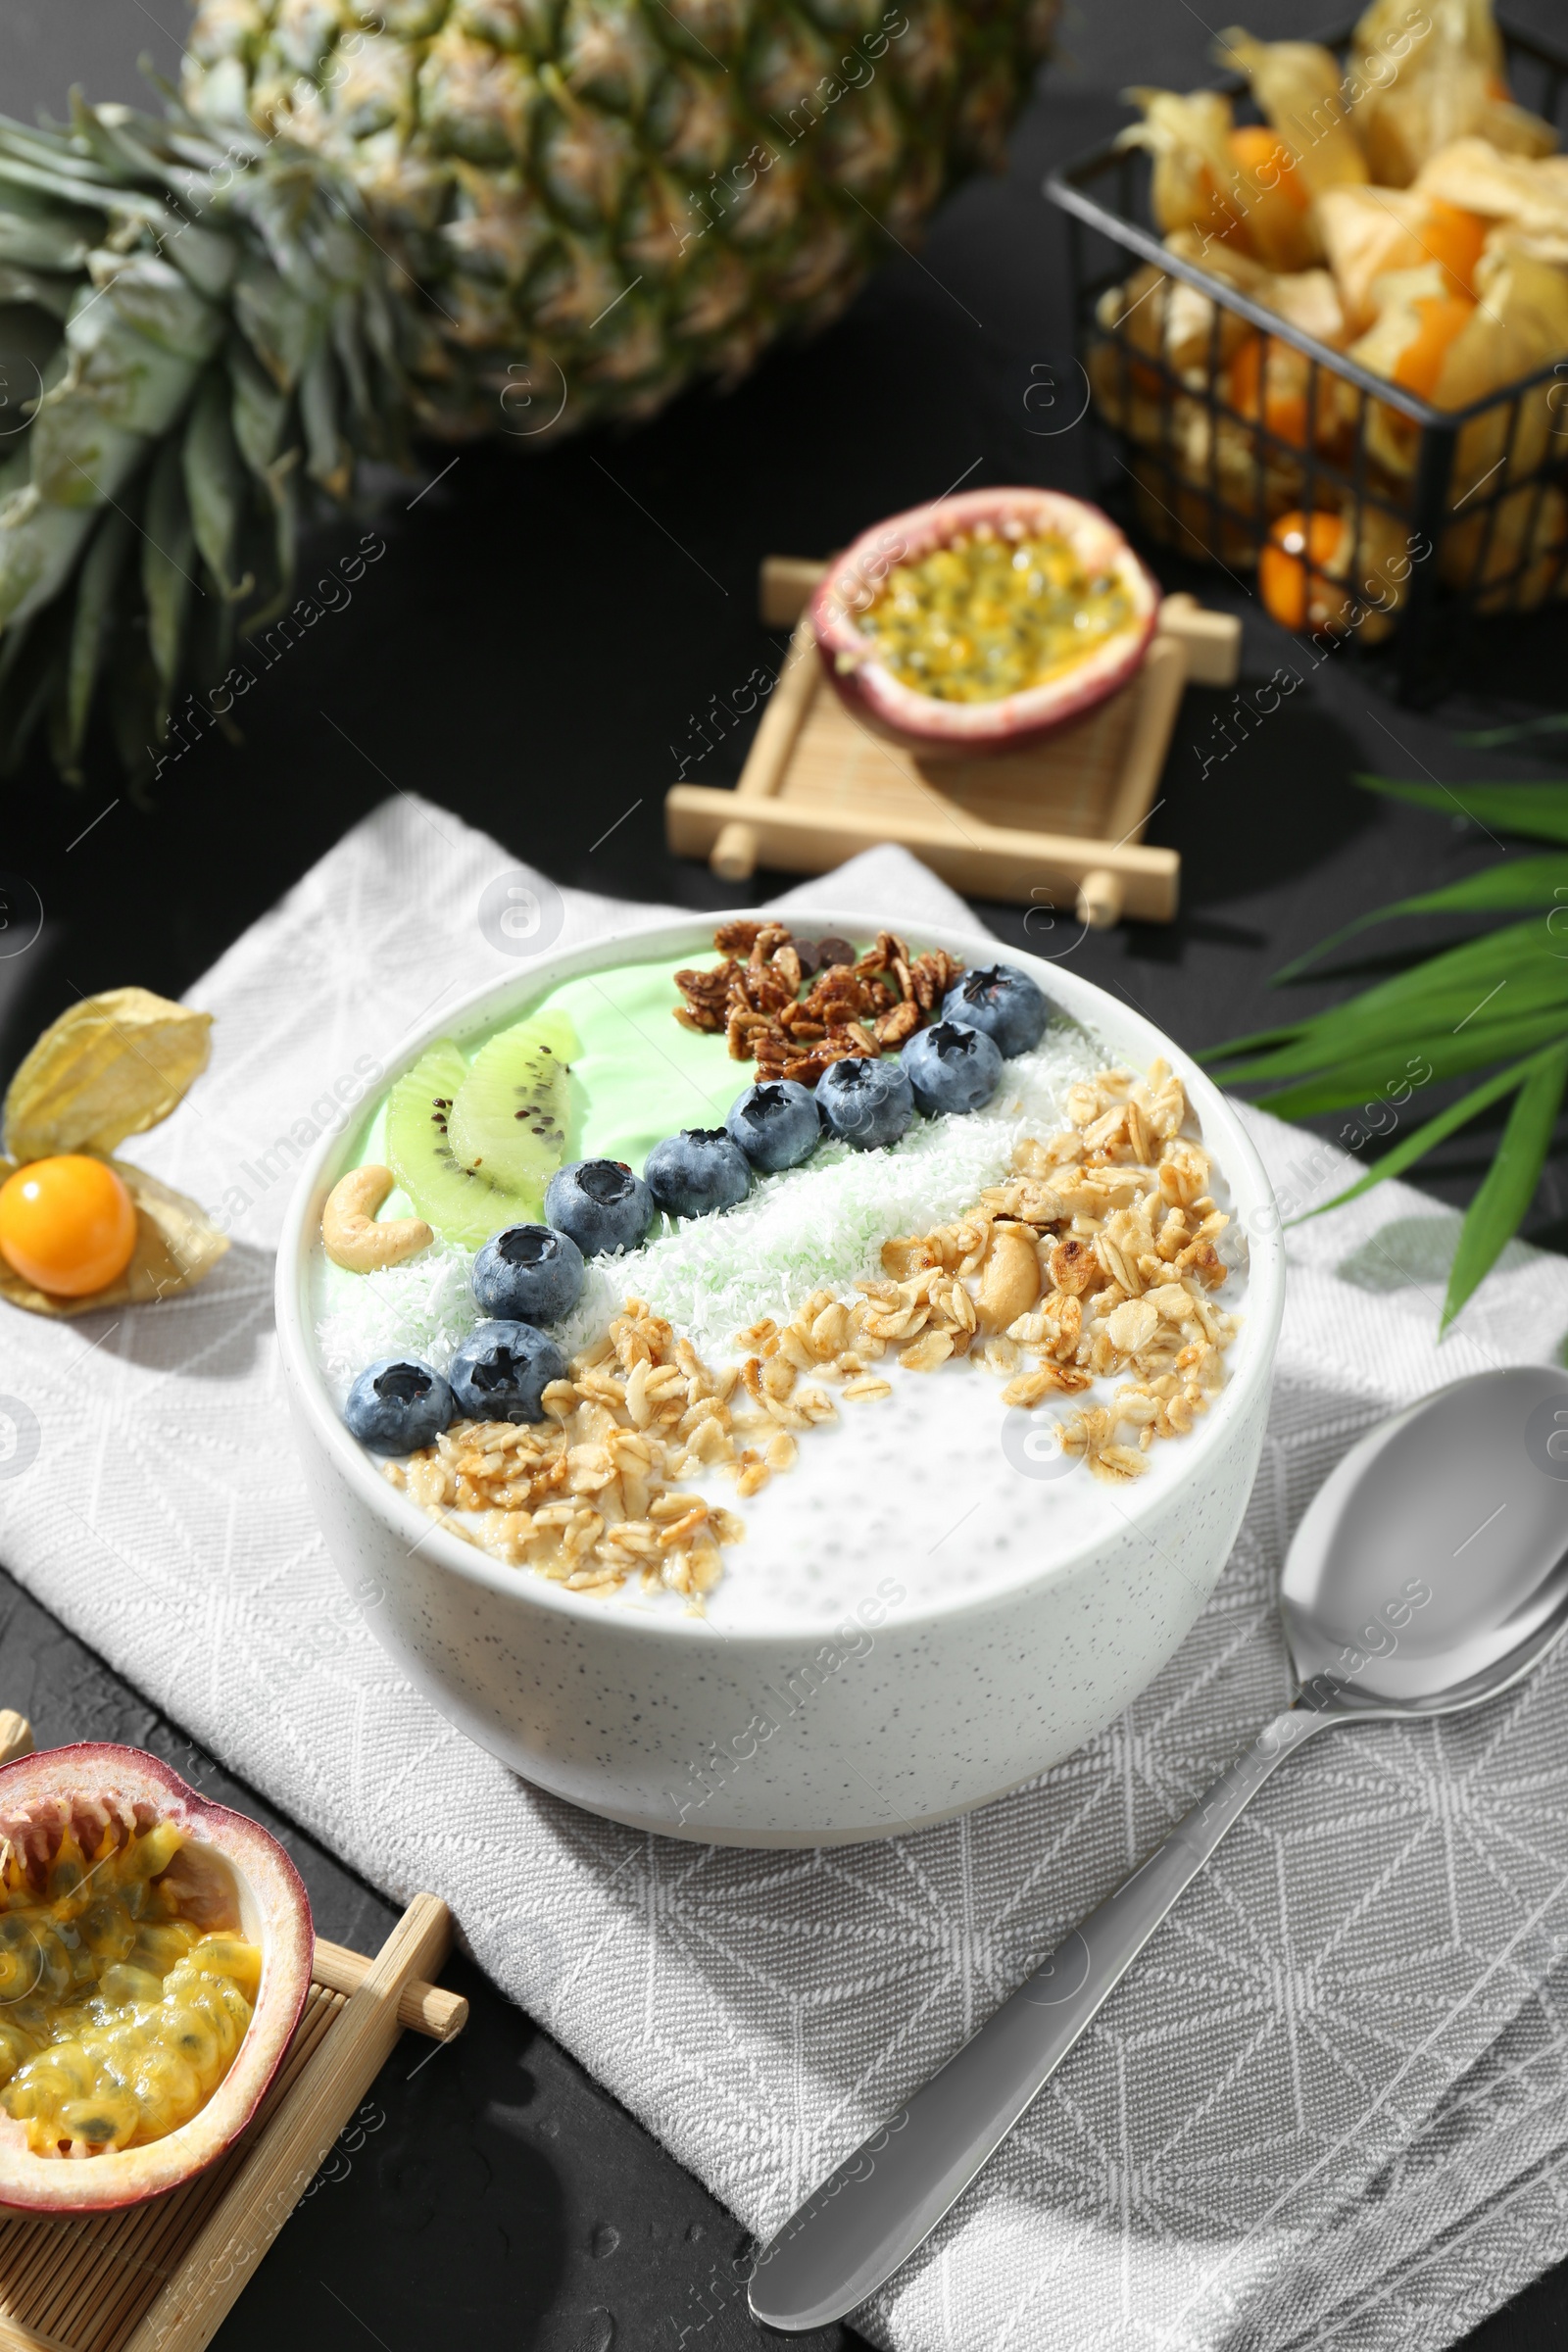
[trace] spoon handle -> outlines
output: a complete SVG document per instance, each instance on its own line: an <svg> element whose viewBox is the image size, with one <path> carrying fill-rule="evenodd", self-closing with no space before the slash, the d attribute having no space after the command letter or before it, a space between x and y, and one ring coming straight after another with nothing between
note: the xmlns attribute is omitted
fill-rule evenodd
<svg viewBox="0 0 1568 2352"><path fill-rule="evenodd" d="M860 2304L911 2254L972 2180L1084 2031L1152 1935L1275 1767L1333 1717L1294 1707L1277 1717L1208 1790L1160 1847L1077 1928L915 2095L823 2182L760 2251L749 2293L756 2319L787 2332L828 2326Z"/></svg>

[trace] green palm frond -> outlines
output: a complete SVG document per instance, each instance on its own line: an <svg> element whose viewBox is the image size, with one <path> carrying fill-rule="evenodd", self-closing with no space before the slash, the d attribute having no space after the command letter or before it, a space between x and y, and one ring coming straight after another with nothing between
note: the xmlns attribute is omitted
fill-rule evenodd
<svg viewBox="0 0 1568 2352"><path fill-rule="evenodd" d="M1343 1205L1418 1163L1437 1146L1499 1102L1514 1098L1494 1160L1465 1216L1448 1282L1441 1325L1446 1331L1518 1229L1540 1183L1568 1086L1568 858L1504 859L1453 885L1401 900L1357 918L1275 974L1276 985L1296 979L1331 950L1382 923L1421 914L1491 914L1535 907L1534 919L1506 923L1424 956L1340 1004L1211 1049L1201 1056L1225 1083L1262 1088L1257 1099L1283 1117L1304 1117L1353 1106L1408 1102L1415 1088L1489 1070L1479 1083L1395 1144L1358 1180L1309 1215ZM1478 784L1453 788L1362 775L1355 781L1378 794L1539 840L1568 843L1568 783Z"/></svg>

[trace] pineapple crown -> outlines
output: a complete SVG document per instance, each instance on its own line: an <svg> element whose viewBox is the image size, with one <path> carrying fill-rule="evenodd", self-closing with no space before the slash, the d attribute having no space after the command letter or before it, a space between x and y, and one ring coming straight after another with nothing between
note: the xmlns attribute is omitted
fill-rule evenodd
<svg viewBox="0 0 1568 2352"><path fill-rule="evenodd" d="M308 484L341 499L361 455L398 456L408 412L398 315L354 184L285 140L236 126L221 139L172 104L165 120L76 99L69 128L31 129L0 119L0 754L11 768L41 722L60 770L75 777L101 694L122 761L134 775L149 765L185 667L202 662L220 676L238 623L263 624L288 598L300 506Z"/></svg>
<svg viewBox="0 0 1568 2352"><path fill-rule="evenodd" d="M838 314L877 258L909 242L956 171L1000 158L1003 128L1049 30L1056 0L199 0L178 100L161 118L74 100L69 124L33 129L0 120L0 773L44 730L57 767L74 778L103 732L132 774L155 768L183 686L224 678L235 635L270 628L288 605L296 538L314 500L347 497L362 457L404 459L407 436L503 433L532 447L603 416L642 416L698 377L733 382L779 334L810 331Z"/></svg>

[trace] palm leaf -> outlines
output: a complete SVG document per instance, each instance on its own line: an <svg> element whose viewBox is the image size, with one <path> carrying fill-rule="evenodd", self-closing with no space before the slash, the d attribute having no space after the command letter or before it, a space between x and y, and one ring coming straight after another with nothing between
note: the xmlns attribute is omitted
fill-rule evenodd
<svg viewBox="0 0 1568 2352"><path fill-rule="evenodd" d="M1197 1049L1193 1056L1200 1065L1229 1061L1241 1055L1293 1041L1299 1037L1308 1024L1309 1017L1303 1020L1247 1034L1219 1045Z"/></svg>
<svg viewBox="0 0 1568 2352"><path fill-rule="evenodd" d="M1468 746L1483 749L1500 748L1546 734L1568 731L1568 712L1550 714L1487 730L1460 734L1456 740Z"/></svg>
<svg viewBox="0 0 1568 2352"><path fill-rule="evenodd" d="M1302 1020L1239 1037L1200 1054L1229 1083L1265 1086L1259 1100L1283 1116L1303 1117L1394 1097L1395 1089L1441 1082L1505 1063L1399 1140L1348 1187L1309 1215L1340 1207L1408 1168L1493 1104L1515 1096L1494 1158L1465 1217L1442 1315L1446 1332L1519 1226L1539 1184L1568 1082L1568 946L1556 946L1549 916L1499 926L1412 962L1406 969ZM1374 925L1416 914L1491 914L1568 902L1568 859L1544 857L1506 860L1451 884L1362 914L1275 974L1276 983L1288 982L1332 949ZM1382 796L1545 841L1568 844L1568 783L1478 784L1451 790L1435 782L1404 782L1362 773L1354 780ZM1499 741L1568 725L1567 717L1475 739Z"/></svg>
<svg viewBox="0 0 1568 2352"><path fill-rule="evenodd" d="M1223 1072L1223 1083L1275 1086L1340 1078L1342 1091L1322 1106L1332 1108L1395 1085L1424 1058L1444 1077L1456 1076L1512 1053L1533 1049L1568 1019L1568 981L1563 982L1554 996L1538 1003L1504 1005L1505 983L1487 1010L1495 1017L1465 1021L1466 999L1436 999L1415 1017L1401 1017L1398 1010L1354 1028L1309 1029L1298 1042Z"/></svg>
<svg viewBox="0 0 1568 2352"><path fill-rule="evenodd" d="M1568 1020L1561 1006L1520 1020L1473 1028L1454 1038L1409 1041L1418 1048L1393 1068L1387 1054L1341 1062L1331 1070L1262 1094L1258 1101L1281 1118L1298 1119L1348 1108L1405 1102L1416 1089L1461 1077L1510 1056L1533 1053L1568 1034Z"/></svg>
<svg viewBox="0 0 1568 2352"><path fill-rule="evenodd" d="M1456 789L1434 783L1396 781L1358 771L1353 780L1363 788L1389 798L1451 814L1458 811L1486 829L1494 826L1529 837L1568 843L1568 784L1539 783L1467 784Z"/></svg>
<svg viewBox="0 0 1568 2352"><path fill-rule="evenodd" d="M1399 1174L1499 1099L1523 1085L1538 1067L1552 1063L1568 1052L1568 1041L1562 1041L1534 1056L1511 1065L1431 1118L1381 1156L1362 1176L1331 1200L1290 1221L1300 1224L1344 1205Z"/></svg>
<svg viewBox="0 0 1568 2352"><path fill-rule="evenodd" d="M1348 1058L1400 1049L1402 1057L1413 1050L1416 1034L1428 1041L1458 1035L1482 1019L1517 1018L1568 1001L1568 956L1553 949L1544 927L1535 922L1502 927L1431 957L1342 1004L1311 1016L1282 1035L1282 1042L1223 1072L1228 1084L1303 1075ZM1252 1041L1242 1039L1210 1051L1205 1060L1231 1063Z"/></svg>
<svg viewBox="0 0 1568 2352"><path fill-rule="evenodd" d="M1451 885L1396 902L1356 918L1285 965L1273 976L1272 985L1286 984L1326 954L1365 930L1396 918L1426 913L1501 911L1528 906L1548 906L1560 898L1568 899L1568 858L1534 858L1489 866Z"/></svg>
<svg viewBox="0 0 1568 2352"><path fill-rule="evenodd" d="M1568 1079L1568 1043L1539 1058L1519 1090L1494 1159L1467 1212L1452 1265L1442 1320L1445 1331L1475 1291L1522 1221L1541 1178Z"/></svg>

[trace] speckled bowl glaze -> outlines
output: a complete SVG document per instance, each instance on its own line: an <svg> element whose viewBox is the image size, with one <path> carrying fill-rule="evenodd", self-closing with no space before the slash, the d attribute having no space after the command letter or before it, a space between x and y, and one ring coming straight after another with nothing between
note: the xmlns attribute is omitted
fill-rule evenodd
<svg viewBox="0 0 1568 2352"><path fill-rule="evenodd" d="M1180 1446L1180 1468L1151 1494L1125 1489L1106 1532L969 1597L915 1608L866 1601L835 1631L781 1620L719 1631L697 1617L618 1606L496 1562L433 1524L385 1481L344 1429L315 1354L308 1274L325 1197L350 1160L353 1133L322 1139L292 1199L277 1261L276 1306L282 1357L308 1487L336 1564L371 1629L411 1681L470 1738L532 1782L598 1815L701 1842L788 1847L867 1840L938 1822L984 1803L1060 1760L1115 1717L1165 1664L1210 1595L1239 1527L1259 1459L1285 1284L1278 1215L1261 1162L1233 1109L1195 1064L1145 1018L1065 969L1007 949L1062 1010L1094 1027L1121 1058L1142 1068L1162 1054L1181 1075L1250 1248L1249 1294L1224 1391ZM709 956L717 913L533 959L409 1041L387 1069L390 1081L440 1034L465 1039L513 1014L560 980L634 958ZM875 934L886 916L807 907L790 911L799 932ZM943 946L969 963L995 961L999 945L987 936L918 926L918 945Z"/></svg>

